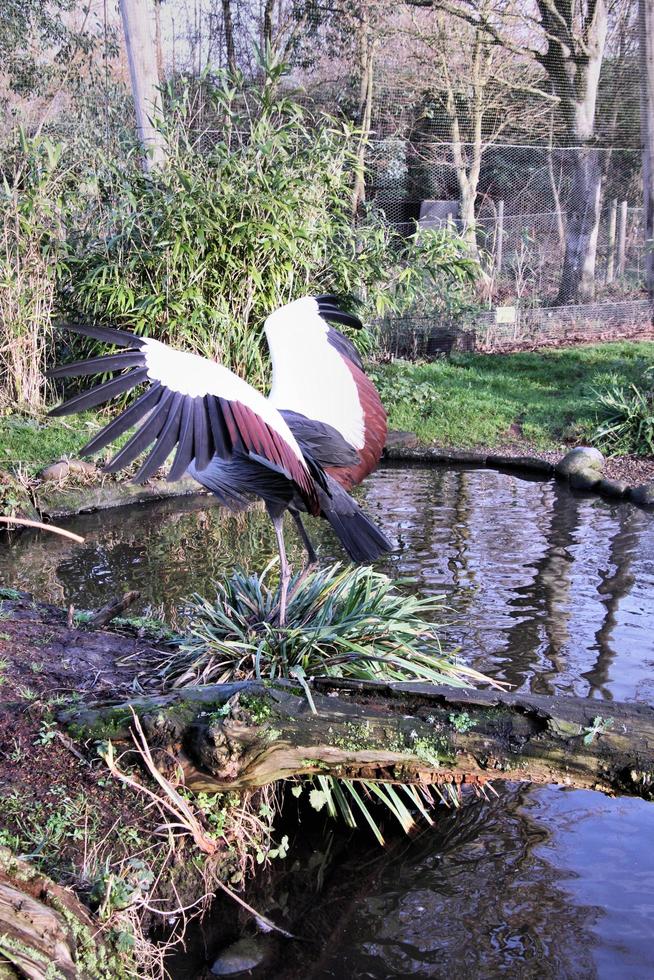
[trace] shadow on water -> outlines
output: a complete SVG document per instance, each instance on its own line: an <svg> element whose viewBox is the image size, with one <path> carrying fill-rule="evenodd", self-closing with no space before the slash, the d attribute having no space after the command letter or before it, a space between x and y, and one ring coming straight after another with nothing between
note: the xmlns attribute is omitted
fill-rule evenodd
<svg viewBox="0 0 654 980"><path fill-rule="evenodd" d="M434 829L381 855L357 842L333 864L322 896L312 896L303 927L316 941L309 945L284 946L275 967L259 975L278 978L421 977L650 977L654 928L654 808L637 800L610 800L593 793L503 788L498 801L470 804L457 814L441 814ZM393 576L413 577L416 592L444 595L443 636L445 648L459 647L464 660L520 689L610 699L654 699L654 514L575 493L560 485L490 470L384 468L367 481L359 496L398 547L380 567ZM78 517L65 523L87 538L81 547L50 535L25 534L0 542L0 583L29 591L62 605L94 608L125 589L140 588L144 608L161 609L170 620L191 591L211 595L211 582L237 563L258 571L274 552L273 530L262 511L235 517L221 513L206 496ZM310 528L325 561L342 557L327 529L315 521ZM289 527L292 560L301 561L301 548ZM363 875L362 853L373 863Z"/></svg>
<svg viewBox="0 0 654 980"><path fill-rule="evenodd" d="M339 863L301 926L314 945L300 948L291 966L281 958L268 974L282 980L325 980L329 978L453 977L588 978L601 976L643 978L651 976L651 944L654 937L654 857L639 858L643 832L654 830L654 813L641 801L610 801L588 792L504 787L494 802L475 802L440 817L436 827L374 862L365 850L353 847L349 860Z"/></svg>

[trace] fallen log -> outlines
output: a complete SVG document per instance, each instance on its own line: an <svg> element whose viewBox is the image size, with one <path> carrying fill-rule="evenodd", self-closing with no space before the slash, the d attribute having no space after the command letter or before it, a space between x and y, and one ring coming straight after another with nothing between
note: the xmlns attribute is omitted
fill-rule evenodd
<svg viewBox="0 0 654 980"><path fill-rule="evenodd" d="M32 980L48 980L55 977L64 980L77 980L81 977L109 976L112 965L96 935L97 927L90 915L70 890L58 885L46 876L37 872L31 864L11 854L7 848L0 847L0 978L28 978Z"/></svg>
<svg viewBox="0 0 654 980"><path fill-rule="evenodd" d="M189 688L160 696L139 698L126 703L78 707L59 716L81 738L129 742L132 712L137 714L154 755L164 767L181 768L186 785L195 791L215 792L259 787L280 779L315 774L328 774L344 778L426 784L469 783L480 785L491 779L552 783L654 799L654 709L649 705L440 687L421 683L383 683L317 678L313 680L315 715L301 688L291 682L245 682Z"/></svg>

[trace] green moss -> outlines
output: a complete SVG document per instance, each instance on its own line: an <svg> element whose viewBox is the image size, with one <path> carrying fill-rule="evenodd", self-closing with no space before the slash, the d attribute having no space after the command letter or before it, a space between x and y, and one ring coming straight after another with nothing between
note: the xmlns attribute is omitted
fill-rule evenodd
<svg viewBox="0 0 654 980"><path fill-rule="evenodd" d="M134 974L133 966L131 962L125 960L124 955L106 946L97 944L91 930L78 919L73 912L55 898L52 898L50 904L61 915L71 932L75 945L75 960L80 975L98 980L125 980Z"/></svg>
<svg viewBox="0 0 654 980"><path fill-rule="evenodd" d="M71 722L66 725L71 737L81 740L107 741L112 739L124 737L128 735L133 716L130 710L125 708L117 708L112 710L107 709L99 719L88 725L81 721Z"/></svg>
<svg viewBox="0 0 654 980"><path fill-rule="evenodd" d="M0 955L3 960L14 963L20 968L21 961L25 960L43 964L45 968L44 975L48 980L66 980L65 975L56 968L55 964L50 961L48 956L37 949L24 943L16 938L5 933L0 936ZM14 974L6 974L11 977ZM5 976L4 971L1 976Z"/></svg>
<svg viewBox="0 0 654 980"><path fill-rule="evenodd" d="M267 720L272 716L273 711L268 701L263 697L244 694L239 697L239 705L249 712L255 724L261 724Z"/></svg>

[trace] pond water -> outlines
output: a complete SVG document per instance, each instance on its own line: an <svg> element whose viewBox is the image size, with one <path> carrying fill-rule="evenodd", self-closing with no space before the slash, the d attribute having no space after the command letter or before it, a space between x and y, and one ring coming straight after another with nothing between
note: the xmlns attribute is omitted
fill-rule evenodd
<svg viewBox="0 0 654 980"><path fill-rule="evenodd" d="M354 857L349 870L351 899L346 919L324 914L337 939L320 959L297 955L298 965L287 977L490 977L654 977L654 807L636 800L611 800L589 792L508 787L492 802L476 802L438 820L436 828L380 862L363 890L351 887L359 875ZM609 699L654 701L654 515L625 504L572 493L563 485L487 470L388 467L371 476L358 495L398 548L380 567L390 574L415 579L407 588L445 597L442 635L445 648L458 647L464 660L520 689ZM211 595L211 581L237 562L257 570L274 550L274 538L265 514L224 515L206 498L191 498L79 517L63 523L87 537L83 546L50 535L26 534L0 545L0 582L79 608L95 607L129 587L141 589L143 607L174 617L185 596L194 591ZM342 558L328 528L311 524L323 560ZM300 547L288 528L293 558L301 560ZM283 976L279 965L270 976Z"/></svg>

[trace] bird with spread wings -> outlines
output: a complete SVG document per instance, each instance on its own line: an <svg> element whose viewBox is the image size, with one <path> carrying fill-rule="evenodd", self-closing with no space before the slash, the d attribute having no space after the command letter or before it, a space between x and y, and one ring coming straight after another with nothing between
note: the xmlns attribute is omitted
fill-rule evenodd
<svg viewBox="0 0 654 980"><path fill-rule="evenodd" d="M284 545L283 516L288 509L294 519L312 565L317 557L301 518L303 512L327 519L352 561L372 561L393 547L348 492L378 465L386 438L386 416L378 393L366 374L355 346L333 324L361 328L360 319L342 310L335 295L297 299L272 313L266 320L265 330L272 361L272 386L268 398L224 366L193 353L176 350L156 340L101 325L69 325L73 331L123 349L113 353L59 366L50 373L54 378L109 373L115 376L59 405L50 415L59 416L87 410L145 384L145 390L82 449L82 454L94 454L131 429L136 430L105 467L106 472L116 472L145 454L133 482L145 482L175 453L166 479L173 482L188 473L230 509L241 509L257 497L263 499L274 527L280 556L280 595L278 623L284 625L291 574Z"/></svg>

